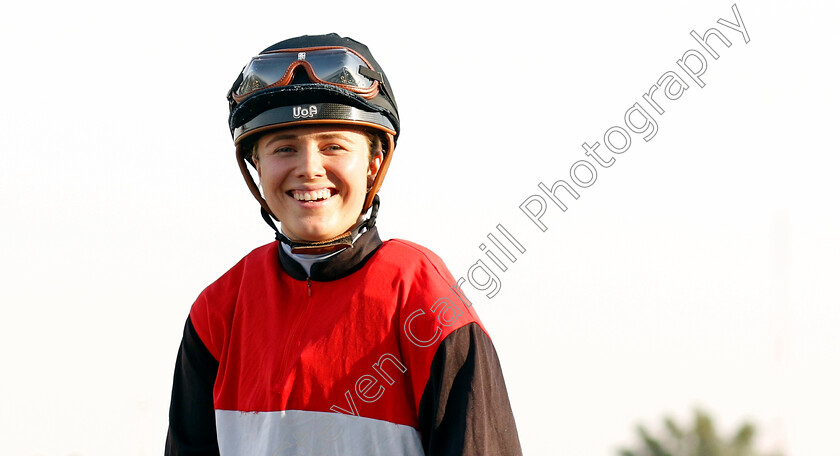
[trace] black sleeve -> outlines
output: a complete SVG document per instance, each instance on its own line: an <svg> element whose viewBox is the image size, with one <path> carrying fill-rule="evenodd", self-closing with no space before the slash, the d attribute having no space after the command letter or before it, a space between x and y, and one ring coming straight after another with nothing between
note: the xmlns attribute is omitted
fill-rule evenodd
<svg viewBox="0 0 840 456"><path fill-rule="evenodd" d="M431 365L430 377L420 402L419 421L422 443L426 455L443 456L481 456L485 455L504 456L522 455L520 444L499 361L493 344L478 324L471 323L450 334L440 345Z"/></svg>
<svg viewBox="0 0 840 456"><path fill-rule="evenodd" d="M166 439L165 456L219 456L219 451L216 432L213 390L219 364L199 338L189 317L186 324L176 363L169 416L169 426Z"/></svg>

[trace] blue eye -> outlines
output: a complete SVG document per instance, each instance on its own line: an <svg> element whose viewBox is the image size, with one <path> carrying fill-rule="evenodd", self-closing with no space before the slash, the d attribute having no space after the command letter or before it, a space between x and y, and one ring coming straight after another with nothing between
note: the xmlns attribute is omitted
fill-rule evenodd
<svg viewBox="0 0 840 456"><path fill-rule="evenodd" d="M343 147L339 146L341 145L333 144L332 144L325 147L324 150L331 151L338 151L343 150Z"/></svg>

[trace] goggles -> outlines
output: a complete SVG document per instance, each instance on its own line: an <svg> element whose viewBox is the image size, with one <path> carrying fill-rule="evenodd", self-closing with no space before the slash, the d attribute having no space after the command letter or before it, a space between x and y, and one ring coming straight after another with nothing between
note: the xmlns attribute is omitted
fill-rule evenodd
<svg viewBox="0 0 840 456"><path fill-rule="evenodd" d="M377 96L381 74L373 69L366 59L351 49L334 46L321 47L280 50L258 55L243 69L241 81L232 92L231 96L236 102L240 102L255 92L269 88L289 85L293 79L295 71L299 66L304 68L311 82L337 86L358 94L367 100Z"/></svg>

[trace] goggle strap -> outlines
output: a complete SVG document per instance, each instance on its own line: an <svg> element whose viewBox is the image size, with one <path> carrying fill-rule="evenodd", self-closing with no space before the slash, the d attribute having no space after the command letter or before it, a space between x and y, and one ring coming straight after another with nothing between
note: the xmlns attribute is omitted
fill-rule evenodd
<svg viewBox="0 0 840 456"><path fill-rule="evenodd" d="M385 84L384 77L381 72L377 72L367 67L360 65L359 68L359 73L366 77L379 82L379 87L385 92L388 99L393 102L394 98L387 85Z"/></svg>
<svg viewBox="0 0 840 456"><path fill-rule="evenodd" d="M382 74L362 65L360 65L358 70L360 74L372 80L378 81L383 84L383 79Z"/></svg>
<svg viewBox="0 0 840 456"><path fill-rule="evenodd" d="M232 111L234 107L235 107L237 103L234 98L235 92L244 79L243 72L245 68L244 66L239 75L229 91L228 92L226 97L229 103L229 109Z"/></svg>

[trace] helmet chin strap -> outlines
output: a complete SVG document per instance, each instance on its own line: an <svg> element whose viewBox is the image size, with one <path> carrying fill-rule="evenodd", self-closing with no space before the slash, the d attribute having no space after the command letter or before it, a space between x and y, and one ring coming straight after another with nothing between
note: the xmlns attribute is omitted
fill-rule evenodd
<svg viewBox="0 0 840 456"><path fill-rule="evenodd" d="M261 207L261 215L266 222L275 232L275 239L290 246L293 254L310 254L315 255L333 252L339 250L346 248L351 248L360 231L364 228L369 230L375 226L376 219L380 204L379 198L378 194L373 197L371 208L371 214L369 218L361 220L345 232L335 237L321 241L296 241L289 238L279 231L271 216L265 208Z"/></svg>

